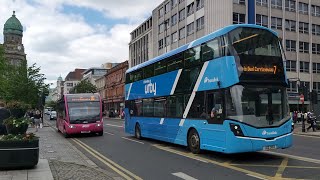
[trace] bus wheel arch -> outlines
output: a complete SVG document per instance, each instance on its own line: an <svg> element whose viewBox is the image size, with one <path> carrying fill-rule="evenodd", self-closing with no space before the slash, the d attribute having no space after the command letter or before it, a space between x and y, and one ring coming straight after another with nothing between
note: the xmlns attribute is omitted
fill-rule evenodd
<svg viewBox="0 0 320 180"><path fill-rule="evenodd" d="M199 154L201 150L200 147L200 137L198 132L194 127L190 127L192 128L189 128L187 135L187 145L190 151L195 154Z"/></svg>
<svg viewBox="0 0 320 180"><path fill-rule="evenodd" d="M68 139L69 135L66 131L65 125L64 128L63 134L66 139L67 137Z"/></svg>
<svg viewBox="0 0 320 180"><path fill-rule="evenodd" d="M135 137L138 139L142 139L141 132L141 128L139 123L137 122L135 125Z"/></svg>

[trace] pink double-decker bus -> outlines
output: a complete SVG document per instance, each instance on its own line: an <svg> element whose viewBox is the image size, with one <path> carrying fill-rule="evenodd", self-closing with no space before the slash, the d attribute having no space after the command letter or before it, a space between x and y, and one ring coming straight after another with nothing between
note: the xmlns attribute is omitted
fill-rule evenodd
<svg viewBox="0 0 320 180"><path fill-rule="evenodd" d="M66 94L58 101L57 108L57 117L56 126L58 130L63 133L65 137L69 137L72 134L81 134L98 133L101 137L103 134L103 123L102 108L103 108L101 99L99 95L100 94L87 93L83 94Z"/></svg>

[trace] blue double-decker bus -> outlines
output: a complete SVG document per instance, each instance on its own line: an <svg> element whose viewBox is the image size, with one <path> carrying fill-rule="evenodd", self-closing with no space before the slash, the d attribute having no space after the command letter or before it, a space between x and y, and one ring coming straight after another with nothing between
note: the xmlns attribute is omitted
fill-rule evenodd
<svg viewBox="0 0 320 180"><path fill-rule="evenodd" d="M194 153L198 153L202 150L208 150L226 153L234 153L286 148L292 146L292 137L293 127L288 105L286 89L288 83L286 78L284 52L276 32L261 26L245 24L228 26L164 54L127 70L126 75L125 96L126 100L125 109L125 132L140 138L149 138L187 146Z"/></svg>

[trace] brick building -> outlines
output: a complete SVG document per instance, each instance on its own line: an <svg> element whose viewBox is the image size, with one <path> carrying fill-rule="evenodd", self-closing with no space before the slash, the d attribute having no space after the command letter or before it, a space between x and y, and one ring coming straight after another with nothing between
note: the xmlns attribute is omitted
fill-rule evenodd
<svg viewBox="0 0 320 180"><path fill-rule="evenodd" d="M124 106L124 93L125 77L125 73L128 68L128 61L125 61L110 69L105 76L106 82L106 109L111 117L114 113L119 114Z"/></svg>

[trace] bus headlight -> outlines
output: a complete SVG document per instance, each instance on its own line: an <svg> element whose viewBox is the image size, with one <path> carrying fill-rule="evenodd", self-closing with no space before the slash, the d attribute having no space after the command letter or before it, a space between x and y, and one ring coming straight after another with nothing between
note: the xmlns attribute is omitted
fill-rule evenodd
<svg viewBox="0 0 320 180"><path fill-rule="evenodd" d="M232 132L233 132L235 136L244 136L244 135L240 127L240 125L232 123L230 123L230 128Z"/></svg>
<svg viewBox="0 0 320 180"><path fill-rule="evenodd" d="M74 129L72 128L76 128L76 126L74 125L69 125L69 128Z"/></svg>
<svg viewBox="0 0 320 180"><path fill-rule="evenodd" d="M103 125L99 123L95 125L97 126L98 127L102 126Z"/></svg>

